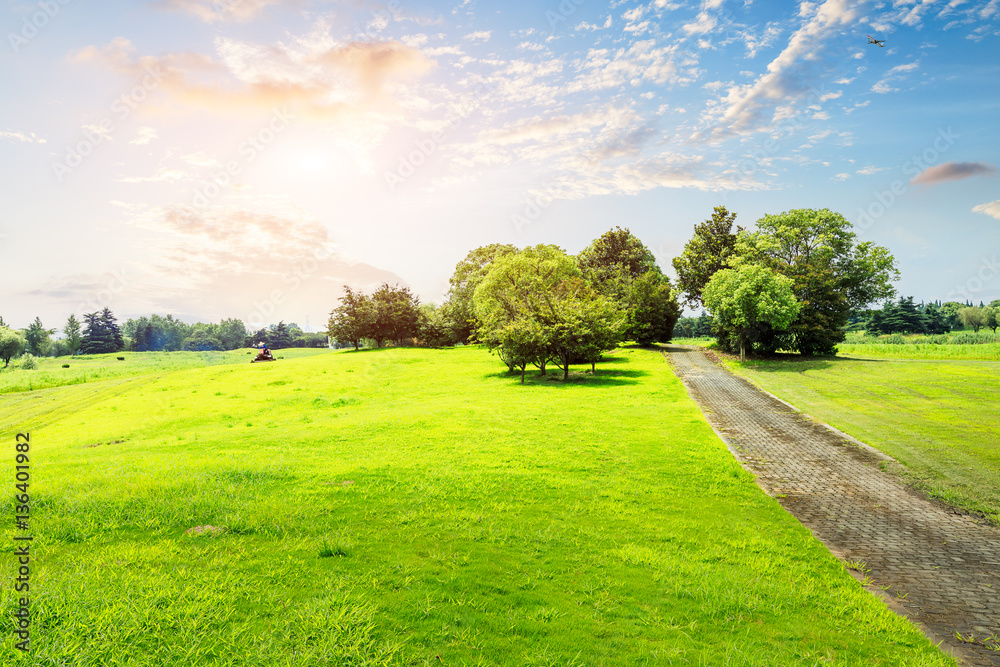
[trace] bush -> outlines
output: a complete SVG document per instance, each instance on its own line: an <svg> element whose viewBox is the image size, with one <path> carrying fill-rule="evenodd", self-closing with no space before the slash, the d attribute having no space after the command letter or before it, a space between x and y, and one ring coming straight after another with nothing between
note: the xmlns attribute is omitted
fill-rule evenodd
<svg viewBox="0 0 1000 667"><path fill-rule="evenodd" d="M887 336L881 337L883 343L888 344L899 345L903 345L907 343L906 338L902 334L896 333Z"/></svg>
<svg viewBox="0 0 1000 667"><path fill-rule="evenodd" d="M37 369L38 363L36 357L29 353L25 353L22 357L21 368L25 370L32 370Z"/></svg>
<svg viewBox="0 0 1000 667"><path fill-rule="evenodd" d="M62 368L69 368L70 366L70 364L64 364L63 363Z"/></svg>

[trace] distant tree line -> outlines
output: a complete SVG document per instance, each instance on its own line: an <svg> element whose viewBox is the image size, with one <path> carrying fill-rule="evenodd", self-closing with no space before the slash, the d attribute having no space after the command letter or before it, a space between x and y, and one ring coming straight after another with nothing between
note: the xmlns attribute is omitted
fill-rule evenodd
<svg viewBox="0 0 1000 667"><path fill-rule="evenodd" d="M327 347L326 333L307 333L294 323L286 324L282 322L249 333L241 319L223 319L220 323L202 323L188 324L168 315L154 315L127 320L122 326L108 307L101 311L84 314L82 321L71 314L62 330L64 337L53 339L56 329L46 328L38 317L23 331L15 331L6 326L0 317L0 357L7 367L11 359L22 354L29 354L35 357L114 353L122 351L222 351L254 346L263 341L272 349L296 347Z"/></svg>
<svg viewBox="0 0 1000 667"><path fill-rule="evenodd" d="M913 297L900 298L896 301L887 301L881 309L871 311L863 326L867 332L877 334L909 333L928 334L941 334L968 327L977 332L983 328L989 328L995 333L999 325L998 320L1000 316L1000 300L993 301L987 306L982 303L974 307L971 302L932 302L916 304Z"/></svg>
<svg viewBox="0 0 1000 667"><path fill-rule="evenodd" d="M521 249L505 244L493 244L474 249L455 268L445 302L441 306L423 305L405 288L384 284L369 295L347 286L338 306L331 312L327 331L333 341L359 349L367 341L377 348L387 343L438 346L483 342L512 370L523 372L530 363L545 373L548 363L557 366L567 378L571 363L595 363L602 353L629 339L642 344L670 341L680 309L668 278L661 273L652 254L628 229L616 228L603 235L574 257L556 246L542 245Z"/></svg>

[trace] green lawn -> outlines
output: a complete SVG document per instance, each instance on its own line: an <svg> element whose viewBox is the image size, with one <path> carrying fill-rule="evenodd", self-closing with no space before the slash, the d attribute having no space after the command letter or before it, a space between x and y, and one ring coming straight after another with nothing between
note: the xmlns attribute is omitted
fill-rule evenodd
<svg viewBox="0 0 1000 667"><path fill-rule="evenodd" d="M924 343L886 344L842 343L837 346L839 354L855 357L910 359L937 359L948 360L955 359L1000 361L1000 343L976 344L936 344Z"/></svg>
<svg viewBox="0 0 1000 667"><path fill-rule="evenodd" d="M749 361L742 368L737 362L727 362L730 367L813 417L822 420L896 458L907 468L902 473L916 486L949 503L984 514L994 523L1000 523L1000 423L997 419L997 407L1000 403L1000 361L961 359L930 360L918 358L923 352L913 349L916 359L830 357L804 360L789 356L779 360ZM874 347L911 350L914 346L883 345ZM980 345L937 347L972 348L988 347Z"/></svg>
<svg viewBox="0 0 1000 667"><path fill-rule="evenodd" d="M12 556L2 560L0 655L10 665L827 665L955 665L917 631L862 588L812 535L758 488L724 448L658 352L622 348L591 373L572 373L569 383L530 376L524 387L482 348L471 347L436 351L405 349L331 353L267 364L215 366L1 396L4 438L31 429L34 653L24 658L13 651ZM224 527L222 534L186 534L194 526Z"/></svg>

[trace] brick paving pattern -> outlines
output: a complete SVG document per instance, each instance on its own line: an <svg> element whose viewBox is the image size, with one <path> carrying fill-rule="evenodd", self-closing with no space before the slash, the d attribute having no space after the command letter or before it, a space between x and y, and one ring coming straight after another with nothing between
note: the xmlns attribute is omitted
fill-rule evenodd
<svg viewBox="0 0 1000 667"><path fill-rule="evenodd" d="M744 466L757 476L757 482L842 560L864 561L873 584L867 588L879 594L881 586L890 586L883 597L892 608L918 623L931 638L965 665L1000 667L1000 651L993 649L989 637L1000 641L1000 530L921 496L880 465L894 460L808 417L711 361L701 349L670 346L667 350L672 366L717 432ZM972 642L958 640L955 633L974 638Z"/></svg>

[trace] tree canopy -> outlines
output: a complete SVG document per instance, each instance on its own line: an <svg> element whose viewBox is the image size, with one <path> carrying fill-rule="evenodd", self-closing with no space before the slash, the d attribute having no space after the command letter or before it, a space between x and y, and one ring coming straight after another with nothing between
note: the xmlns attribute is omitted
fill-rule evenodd
<svg viewBox="0 0 1000 667"><path fill-rule="evenodd" d="M789 327L791 347L803 354L834 353L836 344L844 339L844 332L851 310L866 308L871 302L892 297L895 291L891 283L899 277L894 259L885 248L866 242L857 243L849 222L839 214L829 210L797 209L774 215L766 215L757 221L757 231L751 232L741 231L738 236L736 256L730 261L735 267L745 262L764 265L792 280L794 293L801 306L797 319Z"/></svg>
<svg viewBox="0 0 1000 667"><path fill-rule="evenodd" d="M777 331L784 330L794 321L802 306L796 299L793 290L793 281L768 267L756 264L744 264L735 269L724 269L715 273L702 292L705 304L712 312L715 319L724 330L735 333L742 361L745 359L746 342L751 332L762 325Z"/></svg>
<svg viewBox="0 0 1000 667"><path fill-rule="evenodd" d="M724 206L717 206L709 219L695 226L693 236L685 246L681 255L673 259L672 263L676 273L678 290L684 294L688 306L698 306L702 301L702 290L716 272L727 267L736 253L737 233L743 230L739 227L732 231L737 214L729 212Z"/></svg>

